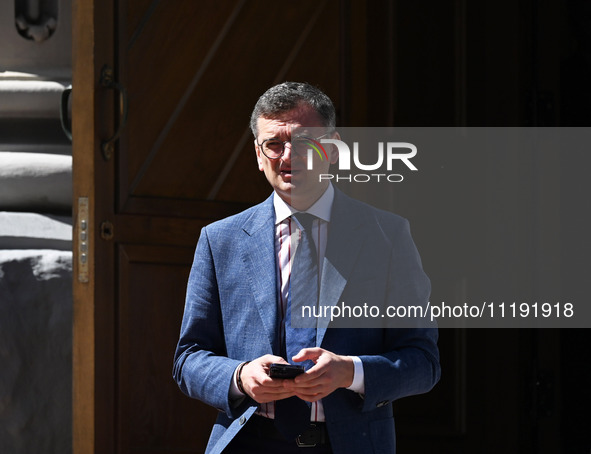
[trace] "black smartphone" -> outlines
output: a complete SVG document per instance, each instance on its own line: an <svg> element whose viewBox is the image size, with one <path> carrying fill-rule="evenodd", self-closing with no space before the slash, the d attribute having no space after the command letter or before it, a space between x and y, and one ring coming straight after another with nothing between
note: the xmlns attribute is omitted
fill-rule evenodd
<svg viewBox="0 0 591 454"><path fill-rule="evenodd" d="M270 364L269 376L272 378L292 379L301 374L305 372L305 370L303 366L275 363Z"/></svg>

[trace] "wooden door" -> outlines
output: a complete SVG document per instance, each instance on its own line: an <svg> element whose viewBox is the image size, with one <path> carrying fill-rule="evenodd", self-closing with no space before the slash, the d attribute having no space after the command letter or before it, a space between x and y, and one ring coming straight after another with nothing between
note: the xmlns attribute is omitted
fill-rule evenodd
<svg viewBox="0 0 591 454"><path fill-rule="evenodd" d="M74 115L74 158L76 237L74 365L74 453L203 452L216 411L181 394L171 376L172 360L180 327L186 284L194 249L201 227L217 219L228 216L266 198L271 189L256 167L252 135L248 127L250 112L259 95L271 85L286 80L305 80L323 87L334 100L339 98L339 30L337 1L285 3L270 1L193 1L99 0L75 3ZM121 127L121 134L113 148L105 148L104 143ZM105 83L105 68L112 69L112 81Z"/></svg>

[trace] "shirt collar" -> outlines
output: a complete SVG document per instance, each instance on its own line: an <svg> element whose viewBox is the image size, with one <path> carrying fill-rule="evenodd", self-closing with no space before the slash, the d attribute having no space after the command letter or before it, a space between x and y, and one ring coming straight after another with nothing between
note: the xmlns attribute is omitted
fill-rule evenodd
<svg viewBox="0 0 591 454"><path fill-rule="evenodd" d="M334 188L330 183L321 197L307 210L305 212L309 213L327 222L330 222L330 218L332 206L334 199ZM274 193L273 201L275 212L275 224L278 224L299 211L292 207L280 198L277 193Z"/></svg>

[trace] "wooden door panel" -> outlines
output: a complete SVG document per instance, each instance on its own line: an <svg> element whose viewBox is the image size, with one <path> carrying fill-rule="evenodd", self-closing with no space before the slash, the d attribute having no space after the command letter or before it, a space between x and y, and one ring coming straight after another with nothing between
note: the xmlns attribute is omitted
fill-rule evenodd
<svg viewBox="0 0 591 454"><path fill-rule="evenodd" d="M269 191L267 184L257 170L254 157L253 140L248 128L249 115L256 99L269 85L292 77L322 85L336 99L338 92L338 21L334 20L338 5L336 1L318 3L306 2L290 5L274 2L160 2L155 11L144 18L128 43L121 43L121 76L129 92L129 123L122 141L120 157L120 197L142 197L253 202L261 200ZM319 38L324 46L317 46ZM242 185L248 181L247 191Z"/></svg>
<svg viewBox="0 0 591 454"><path fill-rule="evenodd" d="M126 15L124 19L126 25L125 29L127 30L126 41L129 41L134 34L142 27L148 17L153 14L159 3L152 0L128 0L126 8Z"/></svg>
<svg viewBox="0 0 591 454"><path fill-rule="evenodd" d="M118 248L119 274L120 278L118 316L118 417L119 447L122 452L196 452L207 443L210 429L217 412L212 408L184 396L171 378L172 360L183 314L185 286L193 256L193 248L121 244Z"/></svg>
<svg viewBox="0 0 591 454"><path fill-rule="evenodd" d="M126 135L128 140L127 145L135 151L126 157L128 167L126 179L133 188L138 172L143 174L146 160L152 161L154 153L160 149L160 142L170 135L178 137L178 133L171 131L186 102L185 97L191 94L191 83L207 65L205 59L232 10L232 2L219 2L215 9L201 2L159 2L155 10L142 19L142 27L136 30L126 43L123 39L119 46L123 55L120 62L122 79L128 88L130 99L130 117ZM177 153L183 154L191 143L185 143ZM189 142L191 137L182 136Z"/></svg>

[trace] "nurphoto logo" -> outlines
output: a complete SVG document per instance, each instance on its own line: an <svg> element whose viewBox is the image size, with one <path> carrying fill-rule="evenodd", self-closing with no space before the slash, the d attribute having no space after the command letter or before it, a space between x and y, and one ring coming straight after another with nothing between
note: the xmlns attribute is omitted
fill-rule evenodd
<svg viewBox="0 0 591 454"><path fill-rule="evenodd" d="M321 160L328 155L322 144L329 144L337 147L339 156L338 163L338 171L351 171L351 157L355 169L364 172L374 172L383 168L385 162L386 172L392 172L394 168L394 163L399 161L412 171L418 171L417 167L410 161L417 153L417 148L414 144L406 142L378 142L373 151L365 148L363 156L364 163L360 155L360 147L358 141L353 142L353 153L345 141L334 139L322 138L319 142L310 139L306 140L308 145L307 154L307 170L313 170L314 152L319 155ZM375 181L402 182L404 177L400 174L386 173L354 173L336 174L319 174L319 181L326 180L357 182L361 183ZM400 150L409 150L405 152Z"/></svg>

